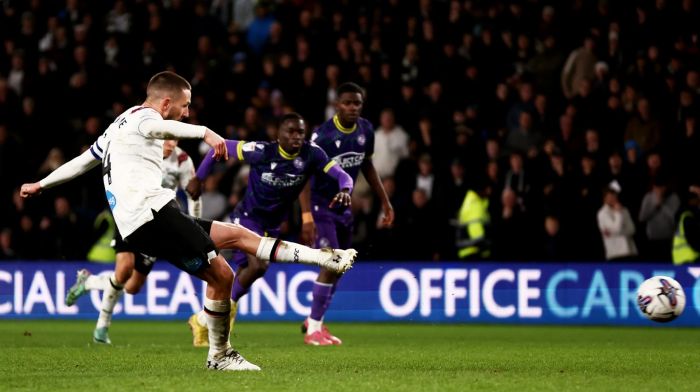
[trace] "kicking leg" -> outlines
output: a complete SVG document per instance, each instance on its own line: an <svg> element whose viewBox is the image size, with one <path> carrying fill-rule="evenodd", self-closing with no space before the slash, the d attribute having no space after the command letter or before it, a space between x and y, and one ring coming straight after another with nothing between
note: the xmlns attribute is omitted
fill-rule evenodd
<svg viewBox="0 0 700 392"><path fill-rule="evenodd" d="M320 266L339 273L343 273L350 269L356 258L357 252L353 249L313 249L297 243L266 237L261 237L255 233L239 225L214 221L210 230L210 236L218 249L239 249L251 255L256 255L261 261L300 263Z"/></svg>

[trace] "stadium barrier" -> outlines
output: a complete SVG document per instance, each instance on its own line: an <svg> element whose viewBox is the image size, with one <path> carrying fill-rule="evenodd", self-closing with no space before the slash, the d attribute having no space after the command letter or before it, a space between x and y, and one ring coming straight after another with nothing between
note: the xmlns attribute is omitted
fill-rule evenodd
<svg viewBox="0 0 700 392"><path fill-rule="evenodd" d="M326 318L335 321L391 322L468 323L645 325L661 325L646 320L637 308L636 290L639 284L653 275L673 276L684 288L687 300L685 312L670 325L677 326L700 326L700 266L676 266L657 264L574 264L419 262L371 262L361 261L342 280ZM82 298L72 308L64 305L65 291L74 282L77 269L87 268L94 273L111 274L112 265L83 262L18 262L0 262L0 318L29 319L52 318L83 319L96 317L100 300L100 292L92 292ZM115 309L116 319L183 319L201 308L204 286L202 282L178 270L166 262L157 262L140 294L125 295ZM277 264L271 267L265 277L255 283L250 293L239 302L239 319L244 320L302 320L310 311L312 281L317 277L317 269L299 265Z"/></svg>

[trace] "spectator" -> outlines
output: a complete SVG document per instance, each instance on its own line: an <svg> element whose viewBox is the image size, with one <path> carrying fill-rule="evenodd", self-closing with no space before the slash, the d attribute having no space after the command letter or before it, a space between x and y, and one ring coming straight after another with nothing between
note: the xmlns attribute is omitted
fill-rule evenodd
<svg viewBox="0 0 700 392"><path fill-rule="evenodd" d="M401 126L396 124L393 110L389 109L384 109L381 114L380 121L380 125L375 132L375 149L373 158L373 162L380 178L394 176L396 168L400 160L408 157L409 153L409 139L408 135Z"/></svg>
<svg viewBox="0 0 700 392"><path fill-rule="evenodd" d="M502 207L500 213L493 217L492 229L493 231L493 257L496 260L507 261L518 261L529 260L532 256L532 239L529 218L521 202L519 202L516 192L509 188L505 188L502 193L501 200Z"/></svg>
<svg viewBox="0 0 700 392"><path fill-rule="evenodd" d="M700 258L700 223L698 207L700 206L700 186L696 185L689 186L689 198L687 207L680 216L678 220L678 227L674 236L672 255L673 264L680 265L690 263L696 263Z"/></svg>
<svg viewBox="0 0 700 392"><path fill-rule="evenodd" d="M605 250L605 256L607 260L628 259L635 257L637 254L637 249L634 241L635 227L630 214L626 207L622 205L618 197L620 186L617 182L613 182L603 191L603 205L597 214L598 226L603 239Z"/></svg>
<svg viewBox="0 0 700 392"><path fill-rule="evenodd" d="M222 217L226 211L227 206L226 197L217 190L218 184L221 176L212 175L207 177L204 183L203 192L201 196L202 204L202 219L216 220Z"/></svg>
<svg viewBox="0 0 700 392"><path fill-rule="evenodd" d="M478 184L467 192L457 215L457 221L456 228L457 232L456 241L457 254L460 259L485 259L491 257L491 239L488 232L490 223L489 208L489 197L492 189L485 184Z"/></svg>
<svg viewBox="0 0 700 392"><path fill-rule="evenodd" d="M531 190L531 180L525 170L523 158L520 153L515 152L510 154L510 159L509 161L510 167L505 176L504 187L513 191L518 199L520 203L524 203Z"/></svg>
<svg viewBox="0 0 700 392"><path fill-rule="evenodd" d="M554 215L547 215L544 220L544 236L541 259L549 261L560 261L569 259L568 249L570 249L562 233L559 219Z"/></svg>
<svg viewBox="0 0 700 392"><path fill-rule="evenodd" d="M264 46L270 35L271 26L276 21L270 13L266 3L260 1L255 7L255 17L248 27L247 36L247 41L249 46L253 52L259 55L261 54Z"/></svg>
<svg viewBox="0 0 700 392"><path fill-rule="evenodd" d="M431 157L427 154L423 154L419 159L418 164L418 172L416 176L416 188L424 191L425 195L428 199L431 199L433 193L435 180L435 176L433 172L433 166Z"/></svg>
<svg viewBox="0 0 700 392"><path fill-rule="evenodd" d="M591 81L595 75L595 66L597 58L594 52L595 44L593 37L586 37L583 42L583 45L570 53L563 68L561 76L562 89L565 97L570 98L574 96L576 87L583 80Z"/></svg>
<svg viewBox="0 0 700 392"><path fill-rule="evenodd" d="M647 153L653 148L658 147L661 137L661 130L660 123L656 119L652 117L649 101L643 98L637 102L637 113L628 121L624 139L636 141L643 153Z"/></svg>
<svg viewBox="0 0 700 392"><path fill-rule="evenodd" d="M509 132L506 142L506 146L510 152L517 152L530 157L534 157L541 146L542 140L541 134L534 129L533 128L533 123L532 114L526 111L522 111L519 115L519 123L518 127Z"/></svg>
<svg viewBox="0 0 700 392"><path fill-rule="evenodd" d="M671 243L676 227L675 217L680 207L680 200L677 194L669 189L666 179L660 178L656 178L651 189L643 198L639 215L639 220L645 227L646 240L645 245L645 254L648 259L654 261L666 261L670 260L671 252Z"/></svg>

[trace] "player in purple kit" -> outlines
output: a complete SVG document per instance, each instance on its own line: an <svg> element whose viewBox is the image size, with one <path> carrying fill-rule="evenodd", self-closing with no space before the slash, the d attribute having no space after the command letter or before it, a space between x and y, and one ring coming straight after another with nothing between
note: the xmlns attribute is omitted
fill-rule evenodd
<svg viewBox="0 0 700 392"><path fill-rule="evenodd" d="M278 237L279 228L310 177L314 175L327 180L328 191L333 193L330 197L327 204L329 208L339 207L345 210L350 205L353 180L335 161L329 159L326 153L316 145L305 141L306 126L302 117L296 113L291 113L281 117L278 141L273 143L261 142L226 141L228 150L236 152L231 157L251 165L247 190L243 198L231 215L231 220L262 236ZM263 276L270 264L241 252L234 252L233 261L238 269L233 285L232 300L236 302L249 291L254 281ZM196 195L201 190L201 183L211 171L214 161L212 154L207 154L187 188L191 192ZM192 316L188 322L193 332L195 346L207 346L207 334L204 314L200 313Z"/></svg>
<svg viewBox="0 0 700 392"><path fill-rule="evenodd" d="M344 83L337 88L336 113L333 118L325 122L312 133L311 141L320 147L350 175L354 181L361 170L374 192L379 196L382 206L384 224L388 226L392 224L394 219L394 211L371 159L374 148L374 130L372 124L360 116L364 98L364 90L355 83ZM304 231L308 232L315 226L316 230L315 241L316 247L345 247L350 246L353 220L351 211L346 208L337 208L330 204L334 196L335 184L325 176L313 176L310 188L305 188L304 193L311 192L310 198L306 195L300 198L304 220ZM305 334L304 343L312 345L323 345L342 344L341 340L331 334L323 324L323 317L330 304L338 282L340 275L322 267L313 289L313 299L311 313L302 326L302 330Z"/></svg>

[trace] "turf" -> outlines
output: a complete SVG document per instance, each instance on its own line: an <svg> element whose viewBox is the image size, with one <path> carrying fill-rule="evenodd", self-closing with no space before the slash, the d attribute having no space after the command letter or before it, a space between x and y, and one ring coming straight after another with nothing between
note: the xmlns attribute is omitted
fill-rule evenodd
<svg viewBox="0 0 700 392"><path fill-rule="evenodd" d="M183 322L115 322L110 333L114 346L98 346L90 342L93 321L28 321L0 320L0 390L140 391L145 390L190 391L242 390L261 391L414 391L589 390L602 391L700 390L700 329L648 328L368 324L334 324L333 331L345 340L341 347L310 347L302 345L298 323L238 323L233 342L245 357L263 368L263 372L249 373L207 371L204 366L206 350L191 348L189 331Z"/></svg>

